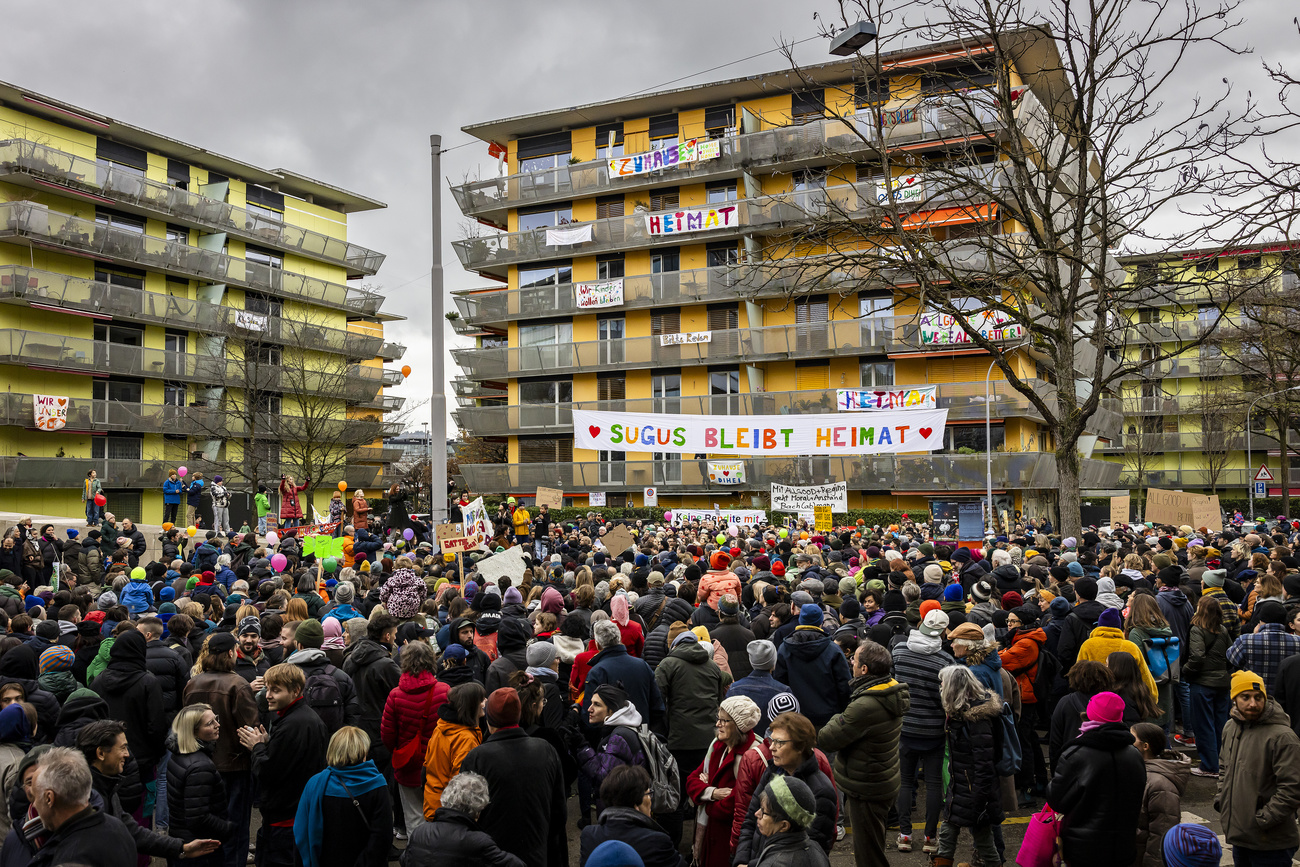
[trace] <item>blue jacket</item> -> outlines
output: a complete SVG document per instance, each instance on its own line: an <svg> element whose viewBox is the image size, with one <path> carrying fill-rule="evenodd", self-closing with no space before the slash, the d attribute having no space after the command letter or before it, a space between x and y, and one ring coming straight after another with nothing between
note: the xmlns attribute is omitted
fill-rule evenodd
<svg viewBox="0 0 1300 867"><path fill-rule="evenodd" d="M184 490L184 483L178 479L174 481L169 479L163 482L164 503L180 505L181 499L181 495Z"/></svg>
<svg viewBox="0 0 1300 867"><path fill-rule="evenodd" d="M235 572L228 567L222 567L215 570L215 581L230 588L237 579Z"/></svg>
<svg viewBox="0 0 1300 867"><path fill-rule="evenodd" d="M1002 665L998 652L993 648L987 654L983 660L977 663L967 663L971 671L984 687L995 692L1000 698L1004 698L1002 680L1000 673ZM960 661L966 662L969 658Z"/></svg>
<svg viewBox="0 0 1300 867"><path fill-rule="evenodd" d="M202 480L194 480L188 484L185 488L187 495L187 505L196 507L200 506L204 483Z"/></svg>
<svg viewBox="0 0 1300 867"><path fill-rule="evenodd" d="M150 585L144 580L130 579L119 596L119 602L126 607L133 617L151 609L153 602L153 595Z"/></svg>
<svg viewBox="0 0 1300 867"><path fill-rule="evenodd" d="M607 683L618 684L627 692L629 700L635 705L643 721L652 725L664 716L665 709L661 694L656 683L654 672L642 659L630 655L624 645L619 644L601 651L594 658L585 684L582 719L586 720L591 701L597 687Z"/></svg>
<svg viewBox="0 0 1300 867"><path fill-rule="evenodd" d="M219 554L219 550L209 542L205 541L196 547L190 561L200 571L214 571Z"/></svg>
<svg viewBox="0 0 1300 867"><path fill-rule="evenodd" d="M765 733L771 721L767 713L768 704L775 695L792 691L787 685L775 679L770 671L754 670L751 674L733 683L728 690L727 697L744 696L754 701L761 713L760 723L753 730L758 733Z"/></svg>

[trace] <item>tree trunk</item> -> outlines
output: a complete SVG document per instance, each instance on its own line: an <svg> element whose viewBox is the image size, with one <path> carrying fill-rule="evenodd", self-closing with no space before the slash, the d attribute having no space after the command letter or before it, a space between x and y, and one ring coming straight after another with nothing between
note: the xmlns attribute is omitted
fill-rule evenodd
<svg viewBox="0 0 1300 867"><path fill-rule="evenodd" d="M1079 538L1082 529L1081 516L1080 460L1076 440L1064 444L1059 438L1056 459L1058 478L1058 502L1059 520L1057 531L1063 537L1072 536Z"/></svg>

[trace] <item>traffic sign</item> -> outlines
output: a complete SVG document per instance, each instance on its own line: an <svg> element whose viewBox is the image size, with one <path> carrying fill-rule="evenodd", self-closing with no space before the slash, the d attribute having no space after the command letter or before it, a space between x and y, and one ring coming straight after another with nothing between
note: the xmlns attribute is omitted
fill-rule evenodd
<svg viewBox="0 0 1300 867"><path fill-rule="evenodd" d="M1262 481L1256 481L1254 484L1254 495L1260 497L1266 496L1266 482Z"/></svg>
<svg viewBox="0 0 1300 867"><path fill-rule="evenodd" d="M1254 481L1274 481L1274 477L1266 465L1261 465L1254 477Z"/></svg>

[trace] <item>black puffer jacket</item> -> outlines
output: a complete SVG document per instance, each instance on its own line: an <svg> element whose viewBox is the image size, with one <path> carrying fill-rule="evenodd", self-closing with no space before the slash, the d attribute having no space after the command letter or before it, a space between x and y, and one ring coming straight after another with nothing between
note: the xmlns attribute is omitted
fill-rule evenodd
<svg viewBox="0 0 1300 867"><path fill-rule="evenodd" d="M990 692L986 700L962 713L949 716L947 725L950 783L945 796L945 815L956 827L978 827L1001 823L1003 815L999 794L999 780L995 770L995 759L1001 732L1000 714L1003 702Z"/></svg>
<svg viewBox="0 0 1300 867"><path fill-rule="evenodd" d="M146 643L146 668L158 680L165 712L165 720L168 726L181 708L183 692L189 678L189 670L180 655L174 650L163 644L160 639Z"/></svg>
<svg viewBox="0 0 1300 867"><path fill-rule="evenodd" d="M795 771L792 775L807 784L815 797L816 804L815 817L807 832L809 838L827 854L836 839L836 823L838 815L838 795L832 783L820 770L816 754L808 757ZM748 864L754 862L758 854L763 851L767 840L758 830L756 812L761 800L760 796L774 776L786 774L774 764L770 764L753 790L755 794L748 807L732 861L738 864Z"/></svg>
<svg viewBox="0 0 1300 867"><path fill-rule="evenodd" d="M408 844L401 857L402 867L461 867L466 864L483 865L487 867L525 867L524 862L515 856L502 850L489 835L478 829L478 825L465 813L441 806L435 813L432 821L420 825L411 835Z"/></svg>
<svg viewBox="0 0 1300 867"><path fill-rule="evenodd" d="M1081 734L1062 750L1059 765L1047 790L1046 798L1053 808L1064 815L1061 828L1064 860L1073 867L1110 867L1132 863L1136 853L1136 831L1146 779L1145 765L1134 746L1132 734L1125 723L1108 723Z"/></svg>
<svg viewBox="0 0 1300 867"><path fill-rule="evenodd" d="M359 722L349 722L360 727L371 737L371 757L377 761L381 769L387 768L391 761L387 748L383 746L380 730L380 723L389 694L396 688L401 675L398 664L392 659L389 650L383 645L368 638L357 640L348 652L342 670L351 678L359 712Z"/></svg>
<svg viewBox="0 0 1300 867"><path fill-rule="evenodd" d="M674 597L666 605L655 627L646 638L642 657L653 669L668 655L668 634L671 624L677 621L688 622L693 614L692 606L684 600Z"/></svg>
<svg viewBox="0 0 1300 867"><path fill-rule="evenodd" d="M148 672L146 665L146 643L143 635L137 631L128 631L117 637L110 652L108 667L93 681L93 690L108 703L110 718L123 722L132 756L144 767L154 766L163 753L163 742L167 728L161 687L157 679Z"/></svg>
<svg viewBox="0 0 1300 867"><path fill-rule="evenodd" d="M172 754L167 766L167 800L170 813L169 834L186 842L196 839L217 839L223 842L233 834L236 825L227 818L227 796L223 781L212 760L211 753L212 745L199 742L199 750L184 755L177 751L176 737L173 733L167 740L167 747Z"/></svg>

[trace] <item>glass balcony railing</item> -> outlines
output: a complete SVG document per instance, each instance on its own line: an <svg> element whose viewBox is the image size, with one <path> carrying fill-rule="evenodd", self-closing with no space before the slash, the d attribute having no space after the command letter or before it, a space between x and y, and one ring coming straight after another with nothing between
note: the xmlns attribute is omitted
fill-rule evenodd
<svg viewBox="0 0 1300 867"><path fill-rule="evenodd" d="M952 98L929 98L922 104L879 112L878 119L870 108L849 119L829 118L797 126L781 127L719 139L720 155L715 159L684 163L632 177L610 177L608 161L598 160L477 181L452 187L452 194L463 214L504 225L508 210L556 201L629 192L650 186L698 183L779 166L786 170L800 164L859 162L877 152L876 121L880 120L884 144L890 148L975 134L995 137L1002 127L994 111Z"/></svg>
<svg viewBox="0 0 1300 867"><path fill-rule="evenodd" d="M353 450L350 455L352 460L362 462L391 463L401 460L406 453L401 446L385 446L383 447L362 447Z"/></svg>
<svg viewBox="0 0 1300 867"><path fill-rule="evenodd" d="M234 462L213 462L189 459L180 462L151 459L122 460L72 457L53 458L0 455L0 488L78 488L92 469L96 470L105 488L135 488L158 489L178 463L184 463L191 471L202 472L209 478L218 473L224 474L227 487L246 490L251 484L251 467L245 475ZM343 471L350 485L371 489L382 472L382 467L348 462ZM272 463L261 463L257 468L262 482L277 479L282 472L300 474L300 468Z"/></svg>
<svg viewBox="0 0 1300 867"><path fill-rule="evenodd" d="M1245 450L1245 435L1237 433L1210 433L1208 442L1206 436L1199 432L1149 433L1124 433L1112 438L1108 444L1098 444L1098 450L1107 453L1120 454L1130 452L1154 455L1179 451L1216 452ZM1266 448L1266 441L1261 440L1260 448Z"/></svg>
<svg viewBox="0 0 1300 867"><path fill-rule="evenodd" d="M376 409L385 412L394 412L400 410L404 404L406 398L402 396L380 394L372 398L359 401L354 404L357 408L368 409Z"/></svg>
<svg viewBox="0 0 1300 867"><path fill-rule="evenodd" d="M0 240L21 239L45 248L81 253L204 281L248 287L279 296L371 315L377 312L384 299L381 295L208 250L51 210L45 205L28 201L0 203Z"/></svg>
<svg viewBox="0 0 1300 867"><path fill-rule="evenodd" d="M0 329L0 364L92 374L96 373L182 381L237 388L243 387L251 379L261 390L310 394L330 394L351 402L374 399L381 386L382 369L353 363L342 373L335 367L326 366L321 372L308 369L287 369L279 364L246 362L226 356L172 352L166 350L16 329Z"/></svg>
<svg viewBox="0 0 1300 867"><path fill-rule="evenodd" d="M368 276L376 273L385 259L384 255L347 241L277 220L266 214L234 206L161 182L142 177L137 173L71 154L25 139L0 140L0 177L26 174L44 183L134 206L175 222L179 221L210 232L224 232L260 245L345 266L351 276Z"/></svg>
<svg viewBox="0 0 1300 867"><path fill-rule="evenodd" d="M388 341L384 341L380 347L372 355L379 357L386 361L392 361L399 360L405 353L408 348L404 345L399 343ZM367 340L378 339L366 337Z"/></svg>
<svg viewBox="0 0 1300 867"><path fill-rule="evenodd" d="M1245 489L1249 487L1256 469L1228 468L1221 470L1214 478L1208 469L1196 469L1148 470L1140 474L1116 461L1112 464L1120 469L1118 487L1139 488L1151 487L1170 490L1216 489L1221 493L1226 489ZM1300 485L1300 468L1293 467L1291 473L1291 486ZM1278 487L1278 482L1272 482L1269 487Z"/></svg>
<svg viewBox="0 0 1300 867"><path fill-rule="evenodd" d="M690 206L663 212L648 212L569 225L560 228L591 227L591 240L573 244L549 245L547 228L479 236L452 242L464 268L505 277L510 266L534 261L681 244L685 238L694 243L729 239L740 235L786 233L819 221L883 220L889 212L877 202L884 188L873 181L807 189L726 202L711 206ZM910 190L905 210L924 210L968 204L986 204L991 190L1008 183L1007 174L998 166L983 166L924 174ZM647 218L672 216L679 210L735 207L727 227L652 235L647 228Z"/></svg>
<svg viewBox="0 0 1300 867"><path fill-rule="evenodd" d="M746 483L740 486L712 484L708 479L707 460L686 458L679 460L501 464L462 464L460 470L470 490L487 493L510 493L548 486L574 492L593 490L639 490L647 486L659 486L661 494L767 489L772 483L802 485L847 482L852 490L930 493L986 490L986 455L959 455L768 458L745 458ZM1053 489L1058 483L1054 454L1031 452L1017 453L995 452L992 456L994 489ZM1088 458L1082 462L1081 483L1086 490L1113 487L1120 474L1120 464Z"/></svg>
<svg viewBox="0 0 1300 867"><path fill-rule="evenodd" d="M55 308L121 321L143 322L213 334L244 334L247 330L249 312L231 307L19 266L0 266L0 300L23 302L42 309ZM339 353L357 359L372 358L379 354L384 338L253 313L259 338L265 342Z"/></svg>

